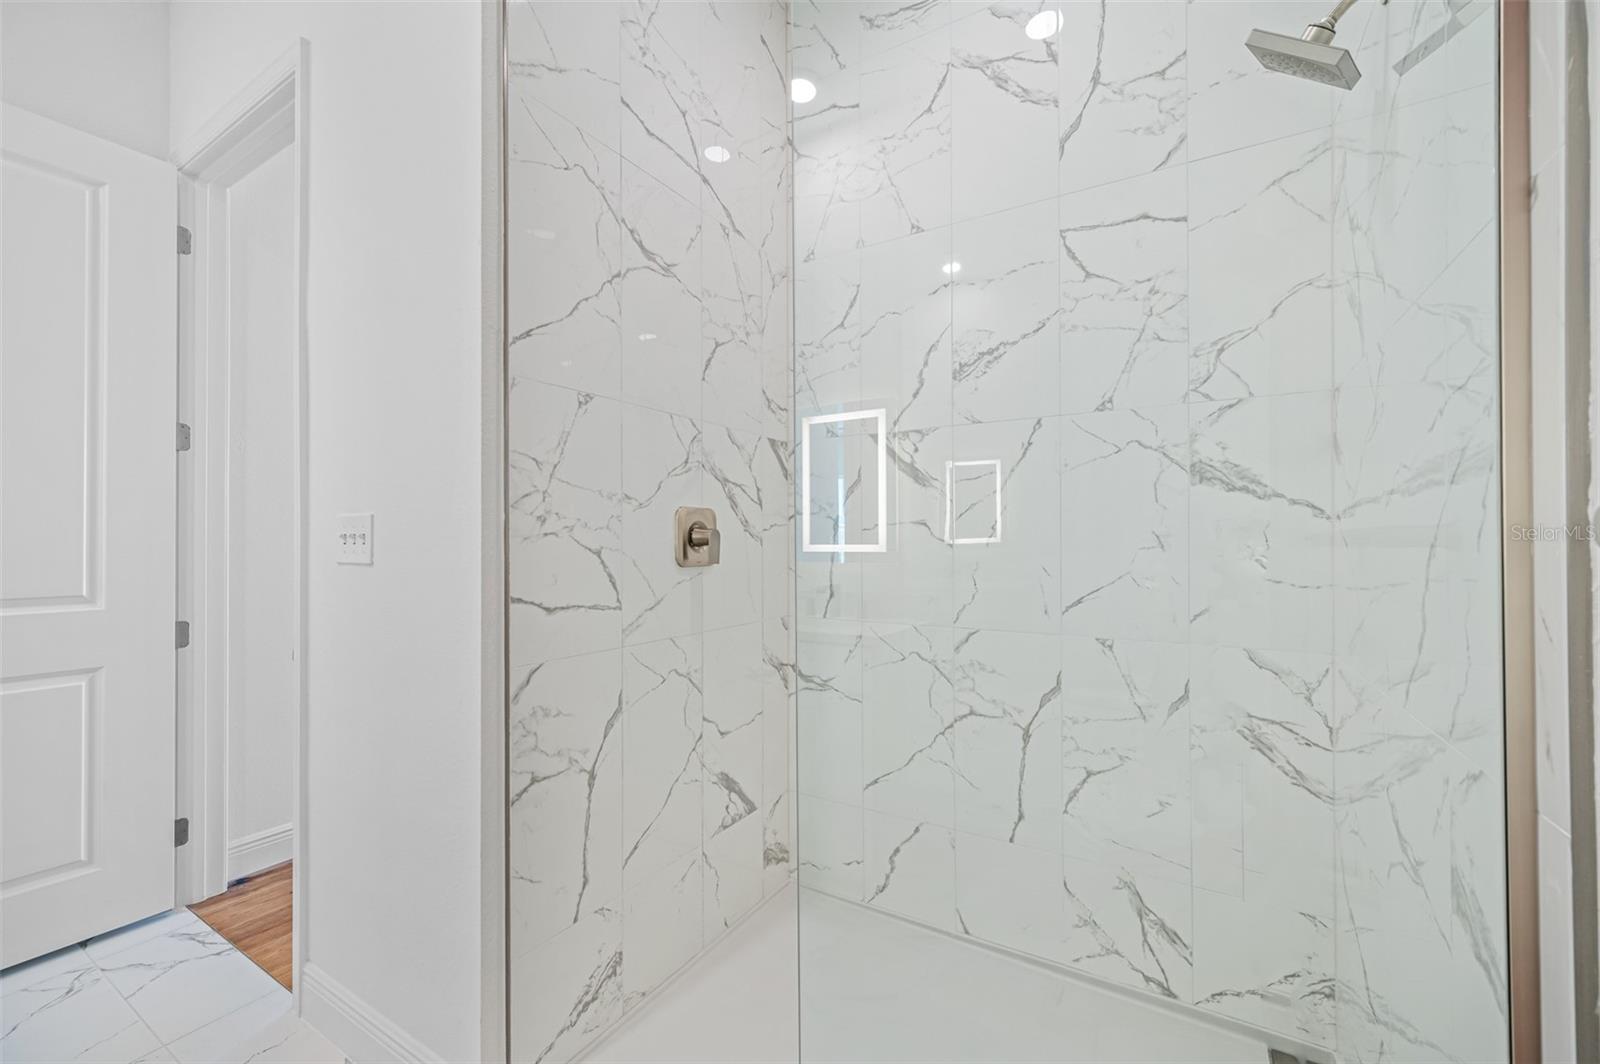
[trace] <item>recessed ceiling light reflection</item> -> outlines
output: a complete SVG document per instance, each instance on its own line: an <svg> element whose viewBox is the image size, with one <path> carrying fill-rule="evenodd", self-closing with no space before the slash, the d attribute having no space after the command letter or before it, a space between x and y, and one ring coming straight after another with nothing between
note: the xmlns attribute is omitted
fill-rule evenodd
<svg viewBox="0 0 1600 1064"><path fill-rule="evenodd" d="M1044 40L1053 36L1060 30L1062 22L1061 16L1058 11L1052 9L1039 12L1030 18L1025 27L1025 33L1031 40Z"/></svg>
<svg viewBox="0 0 1600 1064"><path fill-rule="evenodd" d="M658 339L657 334L650 332L638 333L638 339L642 342L649 342Z"/></svg>
<svg viewBox="0 0 1600 1064"><path fill-rule="evenodd" d="M815 99L818 90L816 85L811 80L801 77L797 77L791 80L791 99L796 103L808 103Z"/></svg>
<svg viewBox="0 0 1600 1064"><path fill-rule="evenodd" d="M962 264L957 261L952 261L942 265L942 272L947 275L953 275L959 273L962 268Z"/></svg>
<svg viewBox="0 0 1600 1064"><path fill-rule="evenodd" d="M706 147L703 154L710 161L714 163L723 163L728 161L731 157L731 152L723 146L717 145L711 145Z"/></svg>

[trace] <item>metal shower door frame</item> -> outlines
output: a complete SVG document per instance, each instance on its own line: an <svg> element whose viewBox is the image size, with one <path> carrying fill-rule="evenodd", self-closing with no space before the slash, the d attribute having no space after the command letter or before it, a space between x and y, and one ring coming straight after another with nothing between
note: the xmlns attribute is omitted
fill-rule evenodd
<svg viewBox="0 0 1600 1064"><path fill-rule="evenodd" d="M1501 376L1501 525L1506 846L1510 1015L1510 1054L1513 1064L1536 1064L1541 1058L1534 660L1533 543L1507 534L1512 525L1532 525L1531 308L1531 186L1529 140L1529 0L1500 0L1498 29L1500 370Z"/></svg>

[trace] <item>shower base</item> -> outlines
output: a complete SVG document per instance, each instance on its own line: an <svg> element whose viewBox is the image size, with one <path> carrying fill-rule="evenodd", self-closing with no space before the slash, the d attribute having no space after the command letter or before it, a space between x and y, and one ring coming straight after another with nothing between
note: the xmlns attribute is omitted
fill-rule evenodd
<svg viewBox="0 0 1600 1064"><path fill-rule="evenodd" d="M979 1062L1261 1064L1269 1057L1266 1043L1230 1028L1078 979L812 891L792 887L778 894L579 1059L596 1064L714 1064L796 1062L803 1031L806 1064L841 1062ZM802 957L803 992L797 986L796 955ZM797 951L797 905L805 906Z"/></svg>

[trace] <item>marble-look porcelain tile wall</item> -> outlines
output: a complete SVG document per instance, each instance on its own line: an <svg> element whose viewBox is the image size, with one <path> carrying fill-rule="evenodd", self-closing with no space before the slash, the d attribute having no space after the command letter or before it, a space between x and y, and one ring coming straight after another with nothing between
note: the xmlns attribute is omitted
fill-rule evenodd
<svg viewBox="0 0 1600 1064"><path fill-rule="evenodd" d="M790 878L789 737L793 688L790 233L786 12L781 2L664 2L660 0L512 0L509 4L509 360L511 765L511 1055L515 1061L567 1061ZM722 563L710 569L678 569L671 549L674 509L710 505L719 515Z"/></svg>
<svg viewBox="0 0 1600 1064"><path fill-rule="evenodd" d="M1339 31L1366 75L1351 94L1262 71L1242 43L1253 26L1291 33L1326 13L1324 0L1212 0L1060 4L1061 30L1039 41L1025 27L1048 3L794 1L791 65L819 91L794 109L796 420L818 415L883 410L883 529L876 528L875 436L847 453L814 427L813 521L868 538L880 551L801 550L797 564L799 876L818 889L1244 1021L1354 1061L1503 1059L1506 1005L1499 726L1494 21L1486 3L1404 0L1354 9ZM1411 48L1457 22L1449 41L1402 77L1391 68Z"/></svg>

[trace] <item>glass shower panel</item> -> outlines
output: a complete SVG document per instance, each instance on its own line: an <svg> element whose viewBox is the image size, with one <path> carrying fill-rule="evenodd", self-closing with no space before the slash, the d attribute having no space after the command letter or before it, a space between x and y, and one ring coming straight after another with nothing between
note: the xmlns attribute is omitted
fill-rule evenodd
<svg viewBox="0 0 1600 1064"><path fill-rule="evenodd" d="M793 105L794 435L801 526L795 558L795 768L802 1058L807 1061L1253 1059L1269 1044L1323 1060L1506 1060L1508 1030L1500 592L1496 24L1493 4L1416 0L1356 4L1337 27L1363 77L1350 91L1266 71L1243 45L1252 28L1297 36L1325 4L1170 0L1113 4L853 3L808 0L789 5L789 65L817 94Z"/></svg>

